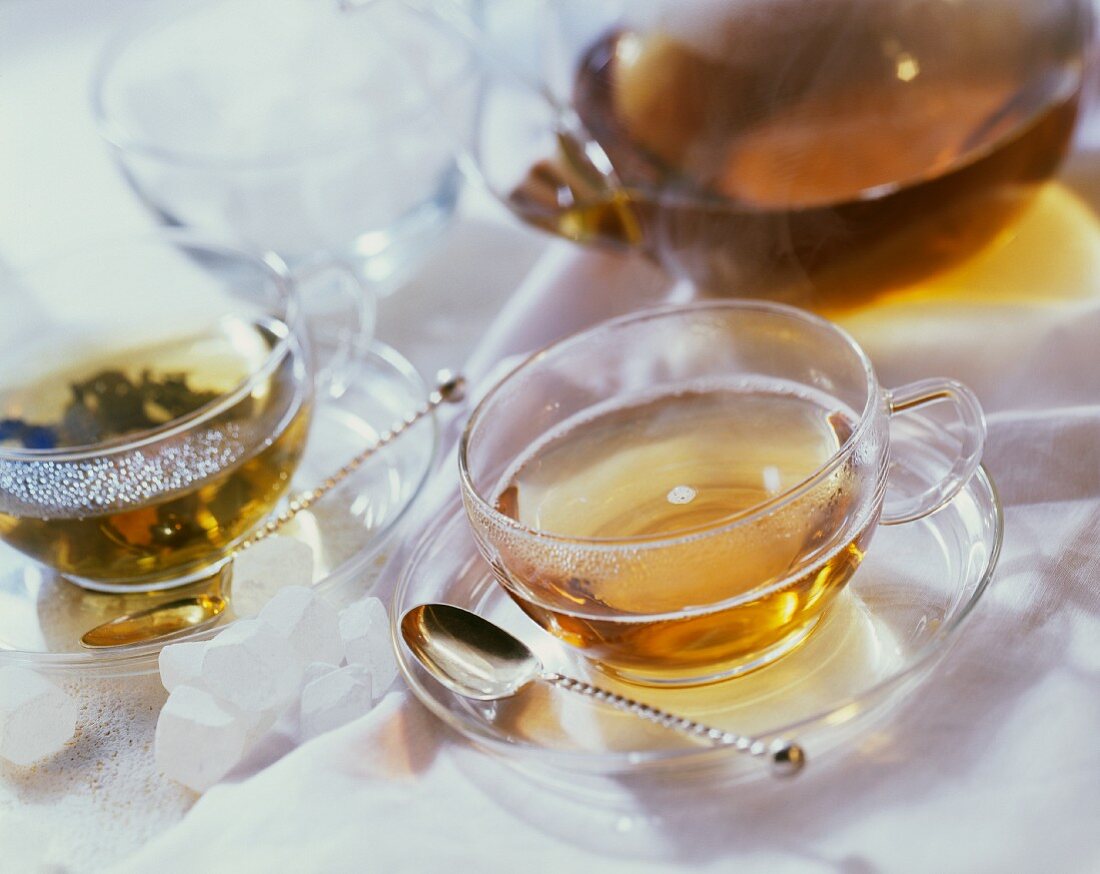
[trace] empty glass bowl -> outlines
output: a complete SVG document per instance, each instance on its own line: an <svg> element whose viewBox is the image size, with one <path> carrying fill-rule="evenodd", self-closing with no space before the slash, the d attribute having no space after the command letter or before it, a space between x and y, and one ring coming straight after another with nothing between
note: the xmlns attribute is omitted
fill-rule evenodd
<svg viewBox="0 0 1100 874"><path fill-rule="evenodd" d="M93 81L93 111L99 128L133 189L165 223L188 226L277 252L293 267L321 253L356 265L379 293L391 292L431 248L454 211L461 181L449 131L470 116L472 95L469 59L433 27L392 0L358 6L307 0L229 0L186 5L137 22L107 45Z"/></svg>

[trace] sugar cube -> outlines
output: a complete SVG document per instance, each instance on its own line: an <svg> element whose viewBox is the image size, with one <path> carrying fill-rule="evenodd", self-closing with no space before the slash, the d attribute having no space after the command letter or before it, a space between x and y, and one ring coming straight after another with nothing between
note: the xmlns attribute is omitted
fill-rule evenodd
<svg viewBox="0 0 1100 874"><path fill-rule="evenodd" d="M370 672L361 665L349 665L318 677L304 687L301 697L299 731L303 739L309 739L323 733L340 727L368 712L372 705L372 685Z"/></svg>
<svg viewBox="0 0 1100 874"><path fill-rule="evenodd" d="M390 637L390 624L386 609L378 598L366 598L347 607L340 613L339 626L348 663L363 665L370 671L374 693L378 698L391 686L398 672L397 664Z"/></svg>
<svg viewBox="0 0 1100 874"><path fill-rule="evenodd" d="M155 760L162 773L197 792L202 792L218 781L242 759L246 750L247 728L244 720L204 690L184 685L173 689L160 715L155 732Z"/></svg>
<svg viewBox="0 0 1100 874"><path fill-rule="evenodd" d="M233 559L231 588L232 606L236 616L243 618L254 618L278 591L288 586L307 586L312 583L313 571L313 552L309 545L289 537L271 536L236 554Z"/></svg>
<svg viewBox="0 0 1100 874"><path fill-rule="evenodd" d="M313 662L307 666L303 675L301 685L302 689L314 680L329 673L331 673L339 669L339 665L321 662Z"/></svg>
<svg viewBox="0 0 1100 874"><path fill-rule="evenodd" d="M313 662L340 663L344 655L337 610L311 589L301 586L291 586L281 590L261 610L259 619L273 628L288 644L303 665Z"/></svg>
<svg viewBox="0 0 1100 874"><path fill-rule="evenodd" d="M19 765L29 765L40 759L61 749L74 734L79 714L78 706L66 693L36 671L18 666L6 666L0 669L0 757Z"/></svg>
<svg viewBox="0 0 1100 874"><path fill-rule="evenodd" d="M201 679L203 687L222 700L243 711L262 712L285 706L298 690L304 666L292 653L287 642L265 623L255 619L236 621L207 644L202 663Z"/></svg>
<svg viewBox="0 0 1100 874"><path fill-rule="evenodd" d="M279 707L261 711L245 711L234 708L231 703L219 700L220 704L236 718L239 719L245 731L246 741L246 752L264 735L273 727L285 710Z"/></svg>
<svg viewBox="0 0 1100 874"><path fill-rule="evenodd" d="M172 644L163 647L159 655L159 667L162 684L169 693L180 685L199 686L206 645L206 641L197 641Z"/></svg>

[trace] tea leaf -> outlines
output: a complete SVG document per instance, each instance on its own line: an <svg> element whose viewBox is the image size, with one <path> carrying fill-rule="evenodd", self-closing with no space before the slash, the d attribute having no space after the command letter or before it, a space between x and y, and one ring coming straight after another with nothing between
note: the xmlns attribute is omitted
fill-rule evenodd
<svg viewBox="0 0 1100 874"><path fill-rule="evenodd" d="M185 373L172 373L157 377L147 371L142 372L141 382L136 384L119 370L105 370L84 381L70 384L72 398L58 423L51 425L30 423L20 418L0 419L0 441L30 449L50 449L58 447L87 445L156 428L172 420L192 413L218 397L218 392L190 389Z"/></svg>

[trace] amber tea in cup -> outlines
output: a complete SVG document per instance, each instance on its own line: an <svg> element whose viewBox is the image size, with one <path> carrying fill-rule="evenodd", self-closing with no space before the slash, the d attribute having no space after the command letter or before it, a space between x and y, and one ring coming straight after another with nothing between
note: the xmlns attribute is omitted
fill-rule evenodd
<svg viewBox="0 0 1100 874"><path fill-rule="evenodd" d="M743 673L779 657L803 640L860 564L878 522L915 519L943 505L974 472L984 436L980 409L967 389L948 381L931 381L887 394L879 388L867 359L848 337L826 322L785 307L760 304L717 304L650 311L611 322L548 348L523 365L488 396L471 418L460 453L465 503L480 547L507 591L536 622L625 679L652 684L694 684ZM912 506L887 500L890 413L938 400L954 404L961 432L952 469Z"/></svg>
<svg viewBox="0 0 1100 874"><path fill-rule="evenodd" d="M495 503L499 511L529 528L589 539L639 539L684 535L751 511L808 478L838 451L854 428L854 416L821 400L800 396L766 384L668 394L571 423L522 458ZM858 486L851 471L841 469L823 484L819 495L776 512L781 534L770 527L738 543L739 555L730 555L732 540L700 538L692 562L692 575L670 588L650 574L621 576L595 593L584 581L566 575L539 583L552 586L564 597L632 613L671 612L728 599L732 576L752 583L775 577L819 546L823 533L842 526L848 514L857 510ZM553 616L560 630L594 652L630 641L631 659L640 667L672 656L706 665L762 650L791 622L814 617L833 590L842 586L859 565L876 513L855 524L850 541L771 597L705 613L693 621L674 620L630 624L594 617L578 621L566 613Z"/></svg>
<svg viewBox="0 0 1100 874"><path fill-rule="evenodd" d="M0 540L85 587L108 590L153 589L181 584L209 574L234 545L267 516L288 487L306 442L314 393L312 360L291 278L276 259L258 257L183 235L166 234L101 246L92 254L70 254L7 282L5 290L23 319L5 330L3 356L11 363L0 377Z"/></svg>

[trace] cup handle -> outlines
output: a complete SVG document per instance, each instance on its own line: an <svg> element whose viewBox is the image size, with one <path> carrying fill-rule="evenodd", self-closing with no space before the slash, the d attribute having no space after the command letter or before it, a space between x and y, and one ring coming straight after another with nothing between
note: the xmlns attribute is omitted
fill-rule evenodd
<svg viewBox="0 0 1100 874"><path fill-rule="evenodd" d="M891 420L916 410L936 404L950 404L953 410L955 420L945 428L936 428L940 436L948 438L952 444L947 454L954 457L953 463L941 480L918 495L892 499L888 490L881 519L882 524L899 524L917 520L936 512L952 500L968 482L979 467L986 436L985 416L977 398L967 386L955 380L932 378L912 383L884 393Z"/></svg>
<svg viewBox="0 0 1100 874"><path fill-rule="evenodd" d="M373 338L377 312L377 296L355 269L339 260L324 260L295 269L293 274L304 323L309 337L316 388L337 397L347 389L350 364Z"/></svg>

